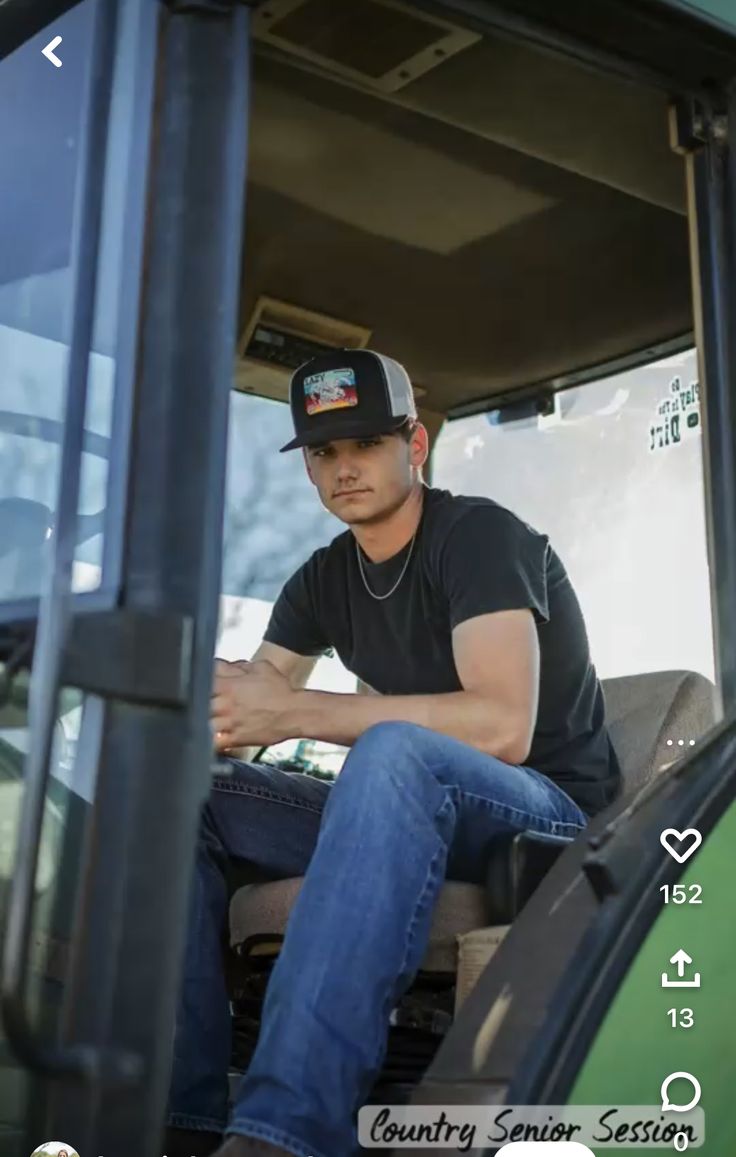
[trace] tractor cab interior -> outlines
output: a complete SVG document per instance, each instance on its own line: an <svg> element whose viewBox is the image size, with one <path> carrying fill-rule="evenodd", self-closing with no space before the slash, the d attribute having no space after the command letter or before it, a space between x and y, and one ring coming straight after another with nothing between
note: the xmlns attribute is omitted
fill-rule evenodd
<svg viewBox="0 0 736 1157"><path fill-rule="evenodd" d="M253 13L252 111L236 387L245 393L286 400L289 371L322 346L368 346L387 352L405 365L416 386L421 415L434 440L449 419L531 403L533 414L549 411L557 391L601 376L601 367L636 365L692 342L692 308L684 163L671 147L668 124L673 91L605 72L440 9L359 1L267 3ZM459 937L481 928L507 928L552 867L564 881L566 842L521 837L494 850L485 888L448 881L441 896L423 969L392 1020L389 1050L375 1094L406 1095L423 1074L454 1017ZM620 814L682 753L672 750L672 734L701 738L715 724L719 710L711 681L696 671L665 670L603 680L609 726L625 778L625 796L594 823L596 830ZM252 880L233 890L230 924L230 981L234 1018L233 1072L244 1070L257 1038L263 990L301 880Z"/></svg>

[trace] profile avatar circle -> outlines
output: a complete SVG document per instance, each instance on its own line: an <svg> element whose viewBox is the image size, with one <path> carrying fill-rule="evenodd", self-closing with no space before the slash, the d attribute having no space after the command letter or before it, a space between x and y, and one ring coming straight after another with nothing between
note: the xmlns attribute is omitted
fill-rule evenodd
<svg viewBox="0 0 736 1157"><path fill-rule="evenodd" d="M74 1147L68 1143L56 1141L48 1141L35 1149L30 1157L79 1157L78 1153Z"/></svg>

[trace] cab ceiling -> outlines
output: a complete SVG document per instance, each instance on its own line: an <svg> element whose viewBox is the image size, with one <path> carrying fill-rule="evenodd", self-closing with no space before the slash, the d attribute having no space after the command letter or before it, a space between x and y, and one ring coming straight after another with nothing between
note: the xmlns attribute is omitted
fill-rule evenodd
<svg viewBox="0 0 736 1157"><path fill-rule="evenodd" d="M242 312L244 328L259 296L266 295L371 329L370 345L398 358L426 391L425 406L438 412L599 363L686 332L692 327L682 160L669 150L666 94L606 76L509 40L485 35L389 93L353 75L337 74L312 54L255 42ZM372 43L376 59L381 56L380 21ZM360 0L354 15L363 17L373 0ZM343 30L352 0L340 0ZM321 0L318 7L326 20L335 6ZM395 54L385 53L395 74Z"/></svg>

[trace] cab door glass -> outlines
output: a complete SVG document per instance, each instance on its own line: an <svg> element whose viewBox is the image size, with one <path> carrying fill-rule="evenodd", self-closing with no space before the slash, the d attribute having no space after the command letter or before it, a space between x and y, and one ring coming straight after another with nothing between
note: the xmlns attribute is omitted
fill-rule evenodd
<svg viewBox="0 0 736 1157"><path fill-rule="evenodd" d="M491 497L546 534L566 566L584 611L594 663L601 678L670 669L689 669L714 679L710 584L706 538L701 409L695 350L558 393L554 413L506 423L499 411L447 422L434 451L434 483L457 492Z"/></svg>
<svg viewBox="0 0 736 1157"><path fill-rule="evenodd" d="M88 70L95 0L84 0L0 63L0 150L5 178L0 184L0 363L3 372L0 378L0 602L39 596L48 571L58 489L61 447L64 425L66 368L71 328L75 270L73 260L82 145L84 95ZM102 545L112 411L115 288L120 280L110 222L123 220L120 206L109 203L114 188L118 202L126 188L119 149L107 175L100 283L94 345L90 353L86 428L73 582L74 591L94 589L101 583ZM62 67L54 67L41 52L53 33L62 36Z"/></svg>
<svg viewBox="0 0 736 1157"><path fill-rule="evenodd" d="M225 509L223 533L223 569L217 656L229 660L250 659L262 640L274 603L284 583L313 552L347 528L323 507L308 477L300 450L282 454L278 450L294 435L288 406L284 403L233 391L231 397ZM293 769L331 774L339 770L345 750L330 744L290 740L268 754ZM319 659L307 686L337 692L353 692L357 681L334 654Z"/></svg>

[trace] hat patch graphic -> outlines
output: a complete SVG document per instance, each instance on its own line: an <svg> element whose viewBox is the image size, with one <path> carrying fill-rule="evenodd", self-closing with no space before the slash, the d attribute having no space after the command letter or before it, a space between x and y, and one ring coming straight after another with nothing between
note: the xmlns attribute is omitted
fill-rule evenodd
<svg viewBox="0 0 736 1157"><path fill-rule="evenodd" d="M354 371L351 367L326 371L306 377L304 383L306 410L308 415L314 415L335 409L358 405L358 398Z"/></svg>

